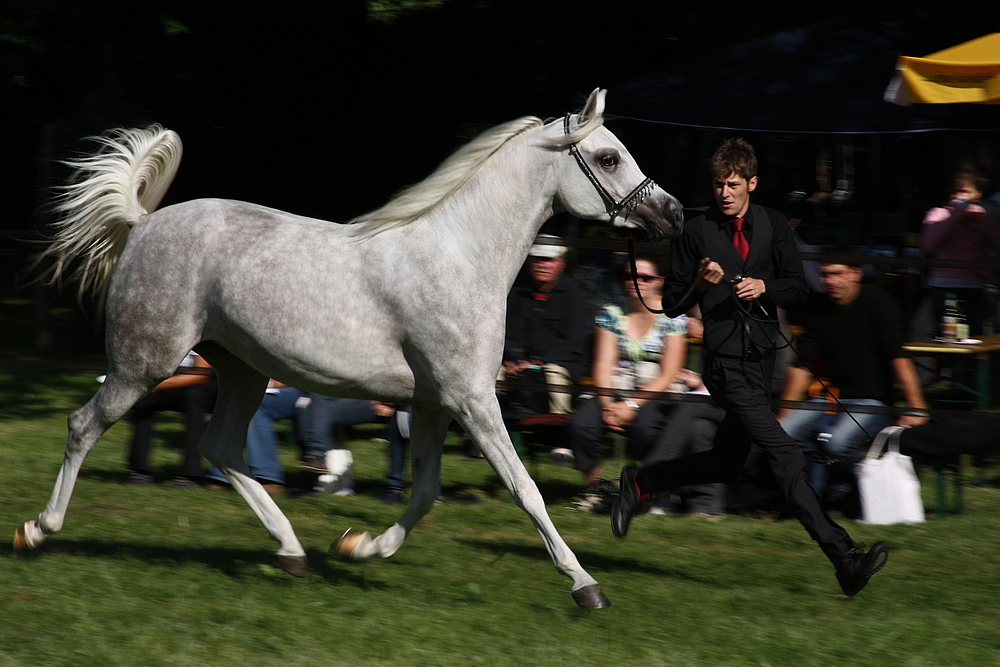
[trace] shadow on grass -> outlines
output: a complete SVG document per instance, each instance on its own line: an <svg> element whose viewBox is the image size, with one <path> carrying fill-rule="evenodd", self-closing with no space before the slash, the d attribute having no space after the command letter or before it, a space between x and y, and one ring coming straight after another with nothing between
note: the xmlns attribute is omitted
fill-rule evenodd
<svg viewBox="0 0 1000 667"><path fill-rule="evenodd" d="M261 551L219 547L189 547L183 548L127 542L113 542L98 540L64 540L54 537L37 551L26 554L15 553L10 543L0 544L0 558L37 559L50 554L90 558L134 559L154 568L161 567L169 568L189 564L202 564L236 580L245 581L250 579L271 581L283 586L290 585L295 578L281 571L274 554ZM373 579L354 563L339 561L337 557L316 549L307 549L307 556L310 574L318 576L328 583L339 585L347 584L363 590L388 589L391 585ZM273 572L273 575L261 576L265 572Z"/></svg>
<svg viewBox="0 0 1000 667"><path fill-rule="evenodd" d="M81 381L79 371L63 371L8 368L0 368L3 381L0 385L0 400L5 418L29 420L50 418L54 416L69 416L71 412L86 404L99 388L99 384L91 378L90 373L97 374L104 371L96 368L86 373L87 380Z"/></svg>
<svg viewBox="0 0 1000 667"><path fill-rule="evenodd" d="M81 469L78 475L78 479L126 486L128 476L130 472L125 466L124 461L121 469L86 468ZM181 473L181 465L168 466L159 466L152 472L156 485L169 486ZM55 482L55 475L51 480Z"/></svg>
<svg viewBox="0 0 1000 667"><path fill-rule="evenodd" d="M546 504L565 503L571 503L574 498L580 493L583 488L583 482L577 483L559 480L547 480L543 480L535 482L546 503Z"/></svg>
<svg viewBox="0 0 1000 667"><path fill-rule="evenodd" d="M693 576L685 572L656 565L646 561L633 558L612 556L587 550L574 549L574 551L581 563L586 569L621 570L672 578L691 582L722 589L730 587L714 580ZM458 539L454 541L473 548L489 551L496 554L497 561L507 554L511 554L532 559L549 559L548 552L541 546L518 545L505 542L465 539Z"/></svg>

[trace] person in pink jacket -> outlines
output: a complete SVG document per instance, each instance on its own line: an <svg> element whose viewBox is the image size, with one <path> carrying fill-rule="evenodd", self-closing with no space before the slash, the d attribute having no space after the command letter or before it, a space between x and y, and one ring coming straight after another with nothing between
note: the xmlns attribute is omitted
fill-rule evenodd
<svg viewBox="0 0 1000 667"><path fill-rule="evenodd" d="M984 180L969 172L960 172L953 179L951 199L947 204L930 209L926 214L922 224L921 245L939 260L960 260L996 263L1000 250L1000 217L993 203L983 199ZM982 333L985 308L983 289L984 283L996 273L996 268L935 267L930 270L927 281L932 293L935 321L940 325L945 314L945 299L952 293L959 303L964 302L964 312L969 325L969 335L974 336Z"/></svg>

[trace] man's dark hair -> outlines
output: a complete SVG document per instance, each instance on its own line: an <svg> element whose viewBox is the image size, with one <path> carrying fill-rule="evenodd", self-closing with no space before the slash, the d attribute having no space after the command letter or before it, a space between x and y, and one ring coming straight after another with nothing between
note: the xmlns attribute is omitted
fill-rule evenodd
<svg viewBox="0 0 1000 667"><path fill-rule="evenodd" d="M753 147L742 138L732 138L724 141L716 151L710 161L710 168L713 178L720 181L734 173L748 181L757 175L758 163Z"/></svg>
<svg viewBox="0 0 1000 667"><path fill-rule="evenodd" d="M861 268L864 263L864 257L859 249L855 246L847 244L839 243L826 246L824 249L823 255L819 262L821 264L842 264L854 268Z"/></svg>

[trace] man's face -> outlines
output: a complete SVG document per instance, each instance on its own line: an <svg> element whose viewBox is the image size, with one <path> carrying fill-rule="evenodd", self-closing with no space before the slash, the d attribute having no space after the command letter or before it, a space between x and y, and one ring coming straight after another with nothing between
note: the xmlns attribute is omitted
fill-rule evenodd
<svg viewBox="0 0 1000 667"><path fill-rule="evenodd" d="M536 288L543 289L550 289L562 273L565 267L565 260L562 258L551 258L536 256L529 257L529 269L531 277L535 284Z"/></svg>
<svg viewBox="0 0 1000 667"><path fill-rule="evenodd" d="M820 278L825 291L834 302L841 304L851 303L860 290L862 275L862 269L840 264L822 264L820 268Z"/></svg>
<svg viewBox="0 0 1000 667"><path fill-rule="evenodd" d="M757 176L752 177L749 181L733 172L724 179L715 179L713 183L716 201L720 209L725 216L731 218L744 216L749 206L750 200L750 194L757 186Z"/></svg>

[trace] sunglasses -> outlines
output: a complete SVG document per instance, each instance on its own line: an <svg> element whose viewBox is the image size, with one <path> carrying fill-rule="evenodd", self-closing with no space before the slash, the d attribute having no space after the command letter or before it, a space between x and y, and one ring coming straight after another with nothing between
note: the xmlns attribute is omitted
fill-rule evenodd
<svg viewBox="0 0 1000 667"><path fill-rule="evenodd" d="M625 279L629 281L636 279L640 282L647 283L660 279L660 276L651 275L647 274L633 274L629 273L625 275Z"/></svg>

